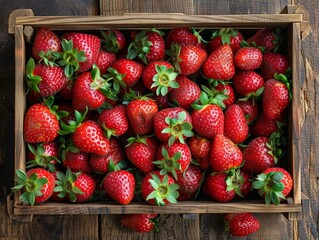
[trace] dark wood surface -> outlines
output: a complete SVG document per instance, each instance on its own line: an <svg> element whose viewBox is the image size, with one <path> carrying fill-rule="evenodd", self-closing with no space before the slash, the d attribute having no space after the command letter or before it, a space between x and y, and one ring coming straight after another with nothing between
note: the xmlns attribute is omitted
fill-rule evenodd
<svg viewBox="0 0 319 240"><path fill-rule="evenodd" d="M23 8L31 8L36 15L96 15L100 14L109 15L116 15L125 13L152 12L176 12L188 14L240 14L263 13L279 13L290 1L281 0L277 1L268 0L264 1L245 0L237 1L181 0L150 0L140 1L110 0L101 2L94 0L32 0L26 1L20 0L10 1L0 0L1 11L0 28L0 90L1 94L0 123L0 205L1 209L0 222L0 240L7 239L119 239L233 239L228 235L224 233L220 214L205 214L193 219L185 219L180 215L162 215L160 219L160 232L143 235L134 233L120 227L119 215L80 215L58 216L34 216L32 222L17 221L10 218L6 204L6 197L10 192L10 188L13 184L14 123L14 41L7 32L7 24L9 15L14 9ZM305 202L306 213L303 221L288 220L281 214L256 214L262 225L261 230L245 239L318 239L319 173L318 155L319 131L318 90L319 72L318 55L319 51L318 10L319 0L300 0L297 4L303 5L309 12L310 17L311 33L303 42L300 56L302 77L300 81L301 97L301 134L300 141L301 147L300 158L302 162L302 192L306 194L310 200Z"/></svg>

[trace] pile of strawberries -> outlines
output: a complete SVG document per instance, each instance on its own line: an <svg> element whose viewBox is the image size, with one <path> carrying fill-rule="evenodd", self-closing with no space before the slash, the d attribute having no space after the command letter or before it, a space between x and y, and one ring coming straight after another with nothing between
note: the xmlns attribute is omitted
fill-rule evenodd
<svg viewBox="0 0 319 240"><path fill-rule="evenodd" d="M286 135L287 111L291 98L288 60L281 45L284 35L282 29L263 29L242 33L235 29L225 28L220 30L176 28L162 32L156 29L123 31L117 30L101 31L97 33L69 32L58 34L46 28L38 28L33 39L31 57L26 66L26 74L28 107L24 121L24 140L27 145L27 172L17 170L17 184L12 190L22 190L21 200L27 204L43 203L49 199L56 201L85 202L95 199L111 199L120 204L129 204L133 199L153 204L162 205L205 196L212 201L227 202L235 198L248 198L255 188L267 203L279 204L292 190L292 179L287 171L276 165L286 152L285 139ZM209 41L202 40L207 36L211 37Z"/></svg>

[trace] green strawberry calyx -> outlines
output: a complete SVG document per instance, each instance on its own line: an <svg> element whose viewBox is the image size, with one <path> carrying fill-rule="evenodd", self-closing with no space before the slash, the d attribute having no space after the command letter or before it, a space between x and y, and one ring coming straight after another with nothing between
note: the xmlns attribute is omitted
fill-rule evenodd
<svg viewBox="0 0 319 240"><path fill-rule="evenodd" d="M125 74L122 74L120 73L115 69L111 67L109 68L108 69L108 73L104 75L103 75L106 79L107 83L108 82L112 80L113 87L112 85L112 87L114 92L117 93L120 91L120 87L121 88L125 89L126 88L126 84L124 80L123 79L125 76Z"/></svg>
<svg viewBox="0 0 319 240"><path fill-rule="evenodd" d="M238 35L238 31L237 29L229 28L222 28L218 30L217 30L214 32L213 33L211 39L213 39L220 36L221 38L222 44L226 44L230 45L231 39L231 37L234 37Z"/></svg>
<svg viewBox="0 0 319 240"><path fill-rule="evenodd" d="M253 188L258 190L259 195L264 197L266 205L268 205L272 203L279 206L281 198L282 199L286 199L282 192L286 186L280 181L284 178L284 174L281 172L271 172L267 174L263 173L257 175L256 179L252 184Z"/></svg>
<svg viewBox="0 0 319 240"><path fill-rule="evenodd" d="M110 30L107 35L104 31L101 31L101 36L102 34L103 39L101 39L101 41L103 45L106 49L108 51L113 53L117 53L120 50L115 31L111 30Z"/></svg>
<svg viewBox="0 0 319 240"><path fill-rule="evenodd" d="M240 167L236 168L233 168L227 171L226 173L227 175L226 180L226 184L227 188L226 189L227 191L231 191L234 190L237 195L243 198L245 198L244 197L241 192L241 186L244 184L245 180L241 173L240 168Z"/></svg>
<svg viewBox="0 0 319 240"><path fill-rule="evenodd" d="M283 156L283 152L279 147L285 142L283 142L284 140L281 129L279 129L279 131L274 132L269 136L269 140L266 144L269 150L268 149L268 154L269 154L274 157L274 161L276 165L277 164L279 159Z"/></svg>
<svg viewBox="0 0 319 240"><path fill-rule="evenodd" d="M83 114L76 110L74 110L75 120L71 120L67 122L69 123L67 124L62 121L60 122L61 128L59 131L59 134L62 135L67 135L74 132L82 123L84 120L88 111L88 109L87 107Z"/></svg>
<svg viewBox="0 0 319 240"><path fill-rule="evenodd" d="M154 199L156 204L160 206L167 204L163 201L166 200L171 203L177 203L177 199L179 195L177 191L179 187L177 184L169 184L169 179L167 174L165 175L164 176L162 180L157 176L155 174L151 174L152 178L148 180L154 190L147 196L146 201L151 200L149 199Z"/></svg>
<svg viewBox="0 0 319 240"><path fill-rule="evenodd" d="M179 73L174 72L174 68L167 68L166 66L162 65L155 65L156 73L153 78L153 83L151 86L151 88L156 88L156 95L160 95L165 96L168 92L169 88L177 88L180 86L179 85L175 80L178 74Z"/></svg>
<svg viewBox="0 0 319 240"><path fill-rule="evenodd" d="M264 90L264 86L260 87L259 90L258 88L256 92L251 92L242 98L238 99L238 101L249 101L247 100L252 99L259 100L262 95L262 94Z"/></svg>
<svg viewBox="0 0 319 240"><path fill-rule="evenodd" d="M60 53L53 51L50 48L47 52L41 51L38 54L39 57L41 58L39 62L43 61L45 65L53 67L53 66L57 66L59 65L54 62L57 61L60 57Z"/></svg>
<svg viewBox="0 0 319 240"><path fill-rule="evenodd" d="M27 63L26 68L26 75L27 79L26 80L28 88L28 92L30 88L37 93L40 93L40 90L38 86L39 84L42 80L41 76L35 75L34 76L34 72L33 74L35 67L35 62L33 58L30 58Z"/></svg>
<svg viewBox="0 0 319 240"><path fill-rule="evenodd" d="M56 192L58 193L58 197L63 198L67 196L70 198L71 202L75 202L77 198L76 195L77 194L83 194L83 192L77 187L74 184L77 179L77 178L80 173L73 173L68 167L65 174L61 173L63 172L57 171L56 173L58 180L56 180L56 186L54 190L54 192Z"/></svg>
<svg viewBox="0 0 319 240"><path fill-rule="evenodd" d="M40 144L37 144L36 148L30 144L27 144L28 148L33 155L34 155L34 159L30 160L26 163L27 167L27 168L40 167L44 167L42 168L47 169L51 172L54 172L55 170L54 161L59 162L61 161L57 158L58 157L47 155L45 152L45 150L43 146L43 143L38 143Z"/></svg>
<svg viewBox="0 0 319 240"><path fill-rule="evenodd" d="M40 191L42 190L44 185L48 182L48 178L39 178L36 173L32 173L30 177L28 177L26 173L19 169L16 172L17 178L15 179L18 184L12 188L13 193L14 192L23 189L24 192L21 194L20 199L23 203L34 206L35 202L35 198L39 196L42 196L44 194Z"/></svg>
<svg viewBox="0 0 319 240"><path fill-rule="evenodd" d="M162 130L163 135L164 134L169 134L170 136L168 142L168 146L171 146L178 138L178 141L184 144L185 144L185 138L194 136L194 134L192 131L192 124L189 122L185 121L187 116L185 111L181 111L183 112L179 112L177 118L173 118L167 117L165 118L165 122L168 126Z"/></svg>
<svg viewBox="0 0 319 240"><path fill-rule="evenodd" d="M128 143L127 144L125 147L131 146L134 143L141 143L146 145L147 146L148 146L147 139L150 138L151 138L155 135L147 135L141 136L137 135L136 137L129 137L127 140Z"/></svg>
<svg viewBox="0 0 319 240"><path fill-rule="evenodd" d="M80 51L76 48L73 47L73 41L64 39L61 42L61 47L62 45L63 52L59 54L60 55L56 57L60 60L58 60L58 65L64 67L64 72L67 77L71 77L78 69L79 71L79 63L82 62L86 61L85 53L84 51Z"/></svg>
<svg viewBox="0 0 319 240"><path fill-rule="evenodd" d="M175 69L180 73L181 73L181 69L179 63L180 62L182 62L182 59L178 56L180 56L180 53L182 46L174 43L171 45L171 49L167 50L166 53L169 57L168 61L171 62Z"/></svg>
<svg viewBox="0 0 319 240"><path fill-rule="evenodd" d="M211 89L207 88L206 86L202 86L202 89L205 90L201 92L200 97L196 102L192 104L193 109L197 110L201 110L202 109L206 106L210 104L213 104L218 106L223 109L227 108L223 101L229 98L229 96L228 96L223 93L219 91L214 90L213 88Z"/></svg>
<svg viewBox="0 0 319 240"><path fill-rule="evenodd" d="M203 43L201 42L206 43L207 43L209 42L203 39L203 38L200 34L206 29L204 28L203 28L197 31L195 28L191 28L190 30L193 34L196 38L197 36L197 42L199 43Z"/></svg>
<svg viewBox="0 0 319 240"><path fill-rule="evenodd" d="M66 154L67 152L76 153L80 153L80 150L76 147L74 145L71 137L68 137L66 140L64 135L61 135L59 138L59 156L63 162L66 158Z"/></svg>
<svg viewBox="0 0 319 240"><path fill-rule="evenodd" d="M161 152L163 157L161 160L153 161L153 163L159 167L161 169L160 172L161 175L166 175L167 173L171 173L175 179L177 179L177 175L176 170L181 171L181 164L178 162L181 158L182 157L181 152L177 152L171 157L170 157L166 148L164 147L163 146Z"/></svg>
<svg viewBox="0 0 319 240"><path fill-rule="evenodd" d="M130 43L128 47L128 51L127 58L130 59L134 59L137 57L142 60L143 63L147 64L147 62L146 55L150 53L150 49L153 44L151 41L148 41L148 36L146 35L147 31L140 31L140 32L136 34L134 41Z"/></svg>
<svg viewBox="0 0 319 240"><path fill-rule="evenodd" d="M53 105L54 103L54 96L49 96L51 97L45 98L43 100L43 104L49 109L51 113L55 115L58 120L61 120L59 119L64 118L68 116L69 114L69 112L65 111L58 111L59 106L57 105Z"/></svg>

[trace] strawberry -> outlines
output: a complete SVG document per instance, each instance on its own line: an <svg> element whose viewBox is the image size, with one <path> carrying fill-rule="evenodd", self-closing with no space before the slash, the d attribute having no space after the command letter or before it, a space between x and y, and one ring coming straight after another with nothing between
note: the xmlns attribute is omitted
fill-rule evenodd
<svg viewBox="0 0 319 240"><path fill-rule="evenodd" d="M62 162L62 165L67 168L71 168L69 169L73 172L81 172L89 174L93 173L92 172L92 170L89 164L89 155L85 153L77 152L74 153L70 151L67 151L65 155L65 157Z"/></svg>
<svg viewBox="0 0 319 240"><path fill-rule="evenodd" d="M107 51L114 53L117 53L122 50L126 47L126 39L122 31L118 30L111 30L104 32L105 31L101 31L103 38L101 41L103 47L107 49Z"/></svg>
<svg viewBox="0 0 319 240"><path fill-rule="evenodd" d="M218 105L213 103L212 99L209 99L206 92L202 92L200 96L199 103L193 104L194 110L191 115L193 124L194 131L206 138L212 139L218 134L224 134L224 115L222 109ZM220 104L220 100L218 103Z"/></svg>
<svg viewBox="0 0 319 240"><path fill-rule="evenodd" d="M118 163L123 160L124 160L124 156L123 155L122 150L116 138L112 137L110 139L110 151L105 155L101 155L91 154L89 162L90 163L90 167L96 172L101 173L106 173L109 171L108 166L111 160L115 165Z"/></svg>
<svg viewBox="0 0 319 240"><path fill-rule="evenodd" d="M239 167L242 163L243 162L243 158L242 153L238 146L233 143L230 139L225 136L221 134L217 134L214 139L212 143L209 160L210 164L214 171L225 171L230 169Z"/></svg>
<svg viewBox="0 0 319 240"><path fill-rule="evenodd" d="M160 95L156 96L153 96L153 98L158 106L158 109L161 110L165 108L169 108L170 106L168 95L162 96L164 95Z"/></svg>
<svg viewBox="0 0 319 240"><path fill-rule="evenodd" d="M44 104L40 103L37 103L28 108L24 120L23 129L23 133L24 141L29 143L52 142L58 135L58 131L60 130L59 119L66 116L65 112L57 112L58 106L52 106L53 102L53 98L48 98Z"/></svg>
<svg viewBox="0 0 319 240"><path fill-rule="evenodd" d="M285 75L281 74L275 76L276 79L271 79L267 80L264 86L264 92L262 96L262 100L263 110L266 117L273 120L274 119L278 118L281 113L287 108L291 99L290 83Z"/></svg>
<svg viewBox="0 0 319 240"><path fill-rule="evenodd" d="M99 123L103 128L106 132L107 137L109 140L111 136L120 136L124 134L125 134L128 129L128 120L126 116L126 109L124 105L120 104L110 109L106 109L101 112L98 118Z"/></svg>
<svg viewBox="0 0 319 240"><path fill-rule="evenodd" d="M181 107L185 109L189 109L194 102L199 99L200 93L201 91L198 85L185 76L181 75L177 76L176 81L180 87L172 89L169 94L169 98L171 102L176 103Z"/></svg>
<svg viewBox="0 0 319 240"><path fill-rule="evenodd" d="M227 183L228 176L225 172L221 172L219 173L211 173L207 175L203 183L202 189L206 195L213 199L214 200L220 202L228 202L232 200L235 196L235 191L228 186Z"/></svg>
<svg viewBox="0 0 319 240"><path fill-rule="evenodd" d="M236 104L240 106L244 114L246 121L248 125L252 124L257 118L259 113L259 107L257 103L254 99L249 99L247 100L243 100L237 101L237 103Z"/></svg>
<svg viewBox="0 0 319 240"><path fill-rule="evenodd" d="M226 108L233 104L235 101L235 93L234 89L231 84L227 84L224 82L220 83L218 83L218 84L215 88L218 94L219 93L223 94L228 97L222 101L225 105Z"/></svg>
<svg viewBox="0 0 319 240"><path fill-rule="evenodd" d="M154 130L156 135L158 139L164 142L168 142L169 147L177 140L182 143L185 143L184 139L193 136L192 127L192 121L191 117L187 111L180 107L175 107L173 108L167 108L160 111L155 115L153 123L154 125Z"/></svg>
<svg viewBox="0 0 319 240"><path fill-rule="evenodd" d="M160 175L165 175L166 173L170 173L175 177L173 178L177 179L177 174L180 174L186 171L186 170L190 164L191 160L191 153L189 148L186 144L178 143L174 143L170 146L163 144L158 148L156 156L157 161L152 162L156 165L160 168L161 168Z"/></svg>
<svg viewBox="0 0 319 240"><path fill-rule="evenodd" d="M72 202L80 203L89 201L92 197L95 191L96 187L95 181L92 176L85 173L77 172L79 173L74 173L68 168L65 174L61 172L57 171L56 174L58 179L56 182L57 186L55 187L54 191L58 193L57 197L70 199L71 203Z"/></svg>
<svg viewBox="0 0 319 240"><path fill-rule="evenodd" d="M63 66L70 66L65 68L66 76L71 76L75 71L79 70L80 72L84 72L89 70L97 60L100 50L101 43L99 38L96 36L91 34L74 32L67 32L62 37L62 42L63 52L62 59L58 63ZM78 52L76 51L80 51L80 55Z"/></svg>
<svg viewBox="0 0 319 240"><path fill-rule="evenodd" d="M134 196L135 182L134 175L131 173L125 170L116 170L118 171L113 171L108 173L105 177L103 181L103 187L106 192L107 195L109 196L118 203L122 205L126 205L130 203L132 200Z"/></svg>
<svg viewBox="0 0 319 240"><path fill-rule="evenodd" d="M133 87L138 81L142 75L144 68L142 64L130 59L127 59L123 58L125 59L120 59L113 63L112 67L108 69L109 73L110 74L106 74L107 79L112 79L113 81L113 87L115 91L119 91L120 87L124 88L129 87Z"/></svg>
<svg viewBox="0 0 319 240"><path fill-rule="evenodd" d="M135 166L145 174L153 170L154 166L153 162L155 159L157 148L157 143L155 139L147 136L141 137L137 136L139 137L133 137L128 139L128 143L125 148L125 152L127 157L134 166Z"/></svg>
<svg viewBox="0 0 319 240"><path fill-rule="evenodd" d="M150 63L146 66L146 67L143 72L142 79L145 86L150 90L157 93L155 94L158 95L165 95L170 91L179 87L179 83L178 85L175 79L176 79L178 73L174 72L174 70L173 66L169 63L165 61L155 61Z"/></svg>
<svg viewBox="0 0 319 240"><path fill-rule="evenodd" d="M279 157L281 157L282 151L278 147L278 137L279 133L275 132L269 138L265 137L257 137L251 140L248 144L243 151L243 155L244 163L242 170L253 173L260 173L266 169L270 167L274 167L277 162Z"/></svg>
<svg viewBox="0 0 319 240"><path fill-rule="evenodd" d="M127 58L132 59L138 57L143 63L148 64L149 62L156 61L160 61L164 59L165 57L165 43L161 32L155 29L153 29L149 31L141 31L135 35L134 40L129 46L128 49L128 53Z"/></svg>
<svg viewBox="0 0 319 240"><path fill-rule="evenodd" d="M20 169L16 170L16 176L17 174L16 182L19 184L12 188L12 191L17 191L21 189L23 192L20 196L20 200L24 203L29 205L33 205L36 203L42 203L46 201L50 198L54 191L55 181L54 176L48 171L42 168L33 168L26 173Z"/></svg>
<svg viewBox="0 0 319 240"><path fill-rule="evenodd" d="M181 173L177 175L176 183L179 185L178 193L195 193L198 189L200 186L202 177L202 173L200 167L190 164L189 166L184 173Z"/></svg>
<svg viewBox="0 0 319 240"><path fill-rule="evenodd" d="M68 100L68 101L72 99L73 90L73 86L75 81L74 79L69 79L62 89L58 92L58 95L64 100Z"/></svg>
<svg viewBox="0 0 319 240"><path fill-rule="evenodd" d="M41 96L44 97L52 96L58 92L67 84L68 80L64 73L62 68L58 66L49 66L42 63L36 64L32 58L30 58L26 66L26 70L27 84L29 88L33 90Z"/></svg>
<svg viewBox="0 0 319 240"><path fill-rule="evenodd" d="M211 140L208 139L199 135L195 135L195 136L188 138L188 140L187 142L191 152L192 157L197 161L202 169L207 169L209 166L209 156L211 148Z"/></svg>
<svg viewBox="0 0 319 240"><path fill-rule="evenodd" d="M293 181L290 174L284 169L279 167L271 167L273 168L268 168L264 170L261 174L257 175L256 180L252 184L253 188L258 190L259 195L265 198L266 205L273 203L277 205L290 193L292 189Z"/></svg>
<svg viewBox="0 0 319 240"><path fill-rule="evenodd" d="M115 53L103 50L102 48L99 52L97 59L96 64L100 70L100 72L102 75L107 73L109 67L111 67L113 63L115 63L117 59L117 57Z"/></svg>
<svg viewBox="0 0 319 240"><path fill-rule="evenodd" d="M223 28L219 30L218 30L213 33L210 41L209 42L209 49L211 53L213 51L222 45L227 44L229 45L234 53L239 49L241 48L240 43L240 42L244 40L243 36L242 35L237 29L229 28Z"/></svg>
<svg viewBox="0 0 319 240"><path fill-rule="evenodd" d="M273 79L275 73L280 74L286 74L288 69L289 69L289 63L287 58L285 55L278 53L272 53L268 52L270 53L264 53L262 63L260 67L260 71L262 76L265 80Z"/></svg>
<svg viewBox="0 0 319 240"><path fill-rule="evenodd" d="M29 144L27 144L28 148L27 157L27 167L30 168L35 167L35 166L49 169L50 172L54 172L55 168L55 166L59 161L58 157L59 149L58 142L56 141L51 141L53 142L41 143L37 144L36 146Z"/></svg>
<svg viewBox="0 0 319 240"><path fill-rule="evenodd" d="M262 63L263 59L263 55L261 51L256 47L244 47L242 48L241 48L235 53L234 58L234 63L237 68L248 71L250 70L254 70L260 67Z"/></svg>
<svg viewBox="0 0 319 240"><path fill-rule="evenodd" d="M126 111L127 117L132 128L135 134L140 135L142 135L150 133L153 129L153 120L158 111L158 107L154 100L145 96L135 97L137 96L130 95L134 98L127 106Z"/></svg>
<svg viewBox="0 0 319 240"><path fill-rule="evenodd" d="M250 128L250 132L253 136L257 137L261 136L268 137L274 132L278 131L284 124L285 123L280 121L268 119L262 111L256 120Z"/></svg>
<svg viewBox="0 0 319 240"><path fill-rule="evenodd" d="M245 171L239 170L238 169L236 173L239 171L240 175L239 177L238 174L237 174L236 179L238 184L240 188L240 195L237 191L236 193L238 197L239 196L245 198L249 196L247 195L250 195L252 191L252 186L251 175Z"/></svg>
<svg viewBox="0 0 319 240"><path fill-rule="evenodd" d="M259 220L250 213L229 213L224 215L224 220L225 230L230 233L230 235L237 237L240 237L247 236L255 232L260 228L260 224Z"/></svg>
<svg viewBox="0 0 319 240"><path fill-rule="evenodd" d="M208 56L203 65L202 70L204 77L211 79L227 81L231 79L234 75L235 73L235 69L233 59L233 52L230 46L226 44L224 44L216 49Z"/></svg>
<svg viewBox="0 0 319 240"><path fill-rule="evenodd" d="M100 72L97 66L95 64L91 72L85 72L80 74L77 78L74 84L73 89L72 100L72 104L73 108L79 111L84 111L87 107L89 111L90 110L95 110L102 106L106 98L105 94L107 95L106 91L110 90L110 84L100 76Z"/></svg>
<svg viewBox="0 0 319 240"><path fill-rule="evenodd" d="M249 43L253 43L263 48L267 52L276 52L278 51L283 39L283 34L282 29L278 28L274 29L270 28L262 28L264 29L259 29L252 37L246 40Z"/></svg>
<svg viewBox="0 0 319 240"><path fill-rule="evenodd" d="M61 52L62 50L60 39L58 37L53 31L45 27L41 27L36 30L32 46L32 55L37 62L41 59L48 60L53 60L53 53L56 52Z"/></svg>
<svg viewBox="0 0 319 240"><path fill-rule="evenodd" d="M206 51L199 47L192 45L181 45L173 44L169 52L170 59L169 60L173 65L174 67L181 75L188 76L195 73L200 69L207 57L207 55Z"/></svg>
<svg viewBox="0 0 319 240"><path fill-rule="evenodd" d="M192 28L192 32L189 28L185 27L180 27L178 28L174 28L170 30L167 36L165 41L166 47L168 50L170 48L172 44L187 45L192 45L203 48L202 38L200 35L201 30L197 32L193 29Z"/></svg>
<svg viewBox="0 0 319 240"><path fill-rule="evenodd" d="M161 175L159 171L152 171L148 173L147 173L143 179L141 189L143 198L150 204L155 205L155 204L160 206L165 205L171 203L177 203L177 199L179 195L177 191L179 187L178 185L174 183L174 179L168 175Z"/></svg>
<svg viewBox="0 0 319 240"><path fill-rule="evenodd" d="M144 233L151 232L154 228L156 225L155 221L158 214L124 214L126 215L122 215L120 221L121 221L121 225L131 230L138 232Z"/></svg>
<svg viewBox="0 0 319 240"><path fill-rule="evenodd" d="M254 71L238 71L235 75L232 81L233 81L235 91L247 99L251 97L255 97L255 98L261 95L263 91L264 80L261 76L261 75Z"/></svg>
<svg viewBox="0 0 319 240"><path fill-rule="evenodd" d="M234 143L236 144L244 142L245 140L248 136L249 132L249 128L244 114L240 106L236 104L233 104L226 109L224 113L224 135L228 138Z"/></svg>

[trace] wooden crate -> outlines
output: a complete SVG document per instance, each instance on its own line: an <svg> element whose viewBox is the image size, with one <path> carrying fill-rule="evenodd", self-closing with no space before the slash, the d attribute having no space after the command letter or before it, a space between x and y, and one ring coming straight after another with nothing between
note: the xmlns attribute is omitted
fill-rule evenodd
<svg viewBox="0 0 319 240"><path fill-rule="evenodd" d="M34 28L45 26L53 30L73 30L81 31L88 30L92 31L112 28L121 29L141 29L155 27L161 29L168 29L182 26L212 29L218 29L222 27L232 27L244 30L257 29L263 27L283 27L287 29L287 39L286 46L292 69L293 88L292 88L293 98L289 112L288 136L289 140L288 153L289 162L287 167L293 178L293 190L286 202L277 206L273 205L265 206L263 199L234 201L227 203L220 203L212 201L187 201L165 206L156 206L134 202L124 206L111 202L98 202L79 204L57 203L50 202L34 206L23 205L19 200L20 192L16 193L12 204L13 208L12 213L16 215L30 215L85 214L112 214L135 213L215 213L240 212L271 213L290 213L291 218L298 218L298 214L302 212L301 176L301 159L299 159L300 113L300 68L299 64L301 40L306 36L308 30L304 12L295 6L289 6L283 10L284 14L224 15L187 15L171 13L167 14L126 14L122 16L67 17L59 16L23 16L32 15L32 11L27 10L19 11L12 15L9 22L9 32L14 34L15 42L15 169L25 169L25 144L23 140L23 121L26 108L25 85L26 46L27 34Z"/></svg>

